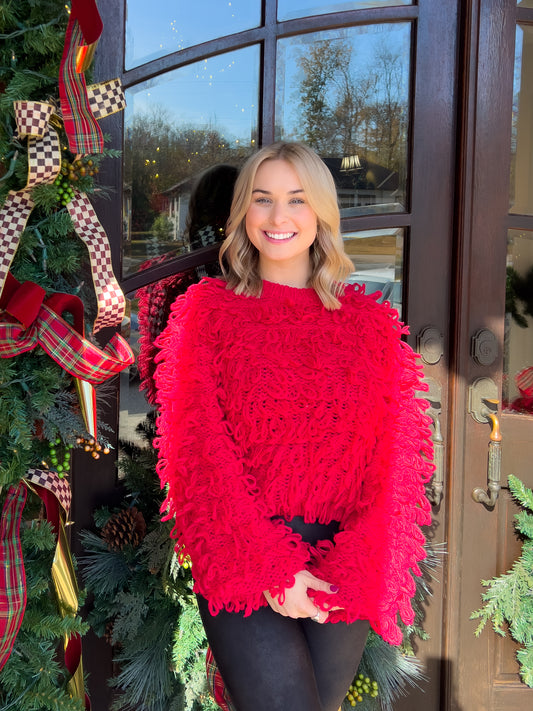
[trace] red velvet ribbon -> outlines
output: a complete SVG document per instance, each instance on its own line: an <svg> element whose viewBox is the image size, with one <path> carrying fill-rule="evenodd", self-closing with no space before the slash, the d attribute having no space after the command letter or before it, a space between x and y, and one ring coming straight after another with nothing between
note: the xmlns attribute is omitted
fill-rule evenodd
<svg viewBox="0 0 533 711"><path fill-rule="evenodd" d="M103 24L96 4L96 0L71 0L71 14L74 19L78 21L86 44L90 45L98 40L103 30Z"/></svg>
<svg viewBox="0 0 533 711"><path fill-rule="evenodd" d="M4 310L23 325L25 329L29 328L36 319L45 300L46 292L42 287L31 281L27 281L22 284L10 273L8 273L3 291L0 297L0 310ZM74 329L84 336L83 303L80 298L74 295L62 293L54 293L46 299L46 305L59 315L68 312L74 317Z"/></svg>

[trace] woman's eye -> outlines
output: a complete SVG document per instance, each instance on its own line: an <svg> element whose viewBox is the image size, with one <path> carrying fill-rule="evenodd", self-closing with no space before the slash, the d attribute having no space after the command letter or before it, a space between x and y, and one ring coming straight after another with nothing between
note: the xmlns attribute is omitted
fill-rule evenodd
<svg viewBox="0 0 533 711"><path fill-rule="evenodd" d="M290 204L298 204L296 205L304 204L304 200L300 198L293 198L290 202Z"/></svg>
<svg viewBox="0 0 533 711"><path fill-rule="evenodd" d="M269 198L263 197L259 197L255 199L255 203L258 204L268 204L271 202Z"/></svg>

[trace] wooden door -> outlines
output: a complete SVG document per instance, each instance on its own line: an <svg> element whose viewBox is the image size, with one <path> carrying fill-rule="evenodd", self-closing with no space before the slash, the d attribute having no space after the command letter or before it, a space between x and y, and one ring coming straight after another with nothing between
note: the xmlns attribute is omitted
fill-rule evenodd
<svg viewBox="0 0 533 711"><path fill-rule="evenodd" d="M508 493L507 476L514 473L529 487L533 486L533 404L526 379L533 364L533 319L523 313L527 306L521 298L511 299L505 272L517 274L531 300L533 287L526 279L533 267L533 1L477 0L462 3L459 36L463 40L458 54L457 115L458 157L456 167L454 259L450 276L452 287L450 330L444 335L450 346L446 441L445 518L437 512L437 521L444 524L447 556L440 589L437 585L428 612L429 627L441 628L443 634L420 645L419 656L425 661L429 682L422 691L415 690L397 705L398 710L495 711L523 711L533 707L533 691L520 682L513 640L496 635L489 624L478 639L474 633L478 623L470 614L482 606L483 581L507 572L522 549L514 534L513 516L518 510ZM489 500L488 459L492 428L483 409L483 398L499 400L495 413L502 431L501 489L497 499ZM410 268L426 270L421 262ZM436 697L439 678L443 685ZM515 307L518 317L510 314Z"/></svg>
<svg viewBox="0 0 533 711"><path fill-rule="evenodd" d="M533 484L533 411L520 393L520 373L533 364L533 320L526 315L521 328L509 312L509 291L506 287L506 268L513 270L522 279L533 266L533 186L531 141L533 137L533 73L532 36L533 3L504 0L485 0L473 4L465 31L468 64L462 134L463 189L458 202L460 237L458 248L457 312L453 377L453 446L450 459L452 475L449 496L450 508L448 534L450 554L447 581L447 604L445 616L446 658L449 662L446 709L523 711L533 707L533 691L519 681L514 643L497 636L489 626L477 640L474 636L476 621L469 621L470 613L481 606L482 581L507 571L521 551L514 535L513 514L517 511L506 488L508 474L515 474L531 488ZM474 501L473 491L479 487L487 489L488 450L491 425L473 415L476 388L490 387L494 386L502 434L501 493L494 505ZM525 307L520 298L514 302L520 317Z"/></svg>

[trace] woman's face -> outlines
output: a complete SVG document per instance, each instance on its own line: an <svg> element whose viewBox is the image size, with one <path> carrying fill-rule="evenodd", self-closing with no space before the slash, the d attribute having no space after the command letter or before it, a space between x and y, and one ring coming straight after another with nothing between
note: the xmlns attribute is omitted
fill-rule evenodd
<svg viewBox="0 0 533 711"><path fill-rule="evenodd" d="M317 217L315 212L311 209L297 173L290 163L280 159L271 159L263 162L257 170L252 189L252 197L246 216L245 226L248 237L259 252L259 271L262 278L296 286L305 286L310 276L310 257L309 250L315 239L317 231Z"/></svg>

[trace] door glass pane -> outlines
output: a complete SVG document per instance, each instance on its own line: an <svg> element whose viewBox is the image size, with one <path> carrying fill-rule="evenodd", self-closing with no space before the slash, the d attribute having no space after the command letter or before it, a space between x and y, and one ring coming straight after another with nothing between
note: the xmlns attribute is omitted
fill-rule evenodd
<svg viewBox="0 0 533 711"><path fill-rule="evenodd" d="M257 45L217 56L158 76L129 89L126 93L124 164L123 277L149 265L151 260L170 253L176 256L217 241L221 237L219 219L215 224L205 223L213 229L196 237L187 229L187 217L191 193L201 184L205 186L210 199L216 202L233 175L230 166L239 167L256 146L259 76L259 51ZM205 185L205 171L217 167L211 182Z"/></svg>
<svg viewBox="0 0 533 711"><path fill-rule="evenodd" d="M378 291L382 293L381 300L386 300L398 311L401 318L402 308L404 230L400 228L392 228L345 233L343 237L345 250L354 265L354 272L348 277L347 282L360 284L365 286L365 292L369 294Z"/></svg>
<svg viewBox="0 0 533 711"><path fill-rule="evenodd" d="M533 231L510 230L508 238L506 309L504 349L504 404L507 410L533 415Z"/></svg>
<svg viewBox="0 0 533 711"><path fill-rule="evenodd" d="M533 0L517 0L517 5L520 7L529 8L533 8Z"/></svg>
<svg viewBox="0 0 533 711"><path fill-rule="evenodd" d="M189 269L164 278L137 290L133 299L126 299L126 316L123 321L122 334L128 341L135 355L135 363L120 373L120 414L119 425L120 439L135 443L140 446L147 445L137 428L145 419L147 413L155 408L156 404L153 376L155 368L155 340L167 323L172 304L179 295L184 293L191 284L198 282L204 275L215 276L218 265L215 261L193 269Z"/></svg>
<svg viewBox="0 0 533 711"><path fill-rule="evenodd" d="M318 2L311 0L278 0L278 20L285 20L307 16L338 12L349 10L374 8L391 6L408 5L413 4L412 0L344 0L333 2Z"/></svg>
<svg viewBox="0 0 533 711"><path fill-rule="evenodd" d="M408 22L348 28L290 37L279 41L276 96L276 135L278 139L303 141L317 150L332 171L339 192L342 216L403 211L407 210L409 93L411 26Z"/></svg>
<svg viewBox="0 0 533 711"><path fill-rule="evenodd" d="M203 0L203 2L185 2L177 0L159 0L155 3L147 4L141 0L126 0L126 37L125 68L129 69L144 63L190 46L259 26L261 19L261 0Z"/></svg>
<svg viewBox="0 0 533 711"><path fill-rule="evenodd" d="M511 153L510 212L517 214L533 214L533 59L533 26L518 26L516 36L512 133Z"/></svg>

